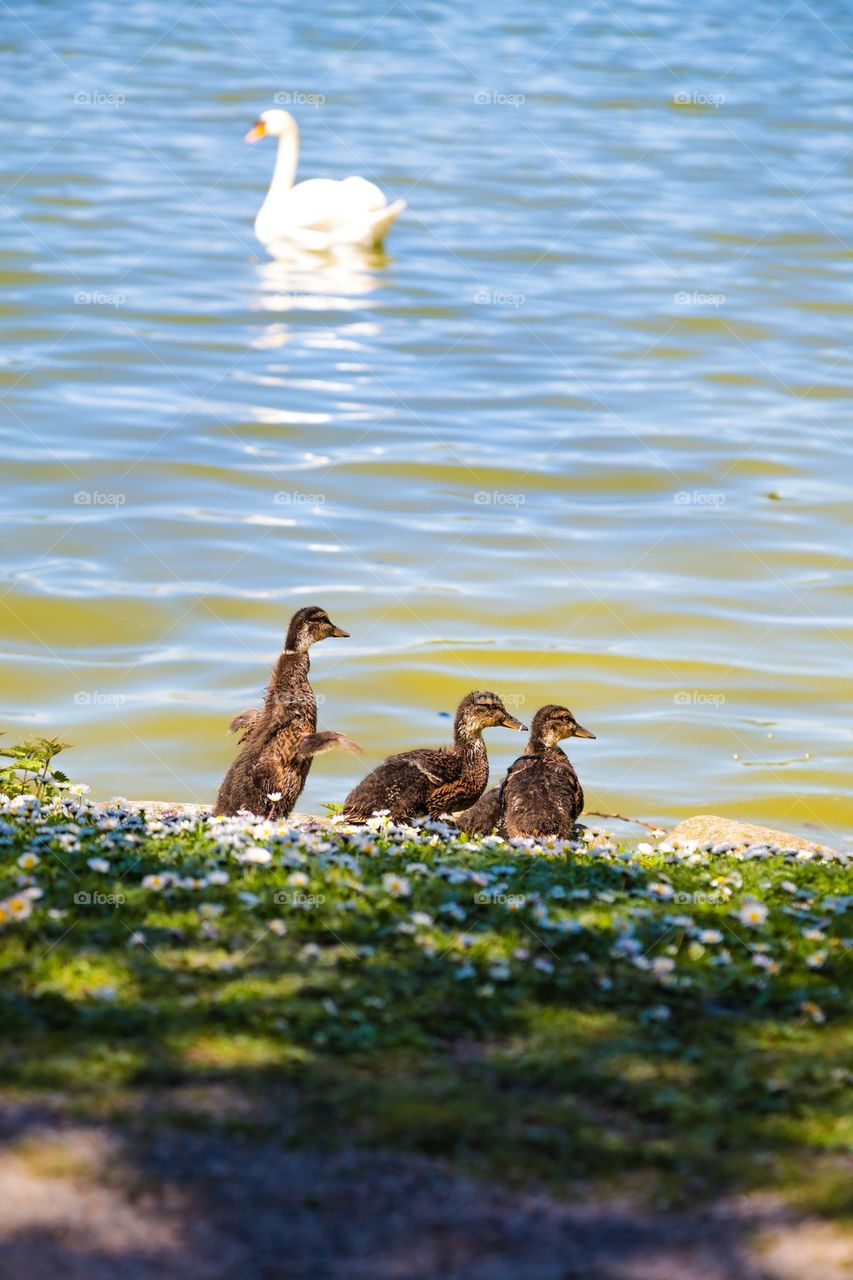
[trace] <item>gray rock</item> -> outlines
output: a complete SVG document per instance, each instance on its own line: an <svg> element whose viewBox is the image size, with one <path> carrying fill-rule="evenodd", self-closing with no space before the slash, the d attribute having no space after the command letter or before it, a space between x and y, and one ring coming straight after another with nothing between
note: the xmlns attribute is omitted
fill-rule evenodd
<svg viewBox="0 0 853 1280"><path fill-rule="evenodd" d="M715 852L721 852L723 848L740 848L748 846L773 846L779 849L837 854L836 850L820 843L777 830L714 815L698 815L683 821L670 832L667 840L684 842L691 841L701 844L711 843Z"/></svg>

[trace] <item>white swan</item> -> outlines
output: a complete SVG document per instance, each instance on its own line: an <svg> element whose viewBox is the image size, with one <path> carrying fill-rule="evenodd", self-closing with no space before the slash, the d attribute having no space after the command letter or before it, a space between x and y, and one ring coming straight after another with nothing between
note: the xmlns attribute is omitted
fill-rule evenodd
<svg viewBox="0 0 853 1280"><path fill-rule="evenodd" d="M244 138L248 144L267 136L278 138L277 158L269 190L254 223L256 238L275 256L276 247L296 244L311 250L324 250L345 244L380 246L389 227L407 204L401 199L389 204L383 192L374 184L360 177L349 177L343 180L310 179L294 185L299 151L299 134L295 120L286 110L272 109L263 112Z"/></svg>

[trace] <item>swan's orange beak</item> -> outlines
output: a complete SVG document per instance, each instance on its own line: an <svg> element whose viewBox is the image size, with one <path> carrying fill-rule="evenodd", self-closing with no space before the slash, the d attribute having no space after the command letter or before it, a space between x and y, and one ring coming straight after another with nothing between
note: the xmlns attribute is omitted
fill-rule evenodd
<svg viewBox="0 0 853 1280"><path fill-rule="evenodd" d="M253 143L264 137L266 133L266 123L260 120L244 135L244 142L249 143Z"/></svg>

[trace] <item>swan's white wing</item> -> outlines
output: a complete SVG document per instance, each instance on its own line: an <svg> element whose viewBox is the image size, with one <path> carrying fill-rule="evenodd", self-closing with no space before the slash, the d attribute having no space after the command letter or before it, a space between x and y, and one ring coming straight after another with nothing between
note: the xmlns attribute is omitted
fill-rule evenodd
<svg viewBox="0 0 853 1280"><path fill-rule="evenodd" d="M390 205L379 188L362 178L351 177L341 181L326 179L311 179L295 185L276 199L266 201L255 222L255 231L259 240L273 252L276 242L294 241L309 250L321 251L336 244L380 244L387 230L405 206L405 201L399 200Z"/></svg>
<svg viewBox="0 0 853 1280"><path fill-rule="evenodd" d="M333 244L359 244L377 246L381 244L388 230L395 220L406 206L406 201L401 199L376 211L367 214L338 228L330 233L330 239Z"/></svg>
<svg viewBox="0 0 853 1280"><path fill-rule="evenodd" d="M380 188L373 183L359 176L350 176L340 184L346 193L347 202L353 210L357 208L368 212L377 211L386 207L388 202L386 197Z"/></svg>
<svg viewBox="0 0 853 1280"><path fill-rule="evenodd" d="M266 202L258 217L258 223L262 223L264 231L268 230L273 234L280 234L284 227L327 229L338 221L342 204L341 195L342 182L328 179L311 179L294 186L272 202Z"/></svg>
<svg viewBox="0 0 853 1280"><path fill-rule="evenodd" d="M330 230L355 221L387 207L387 200L379 188L363 179L353 177L340 181L325 179L311 179L295 185L270 209L265 211L279 226L284 223L294 226L319 230Z"/></svg>

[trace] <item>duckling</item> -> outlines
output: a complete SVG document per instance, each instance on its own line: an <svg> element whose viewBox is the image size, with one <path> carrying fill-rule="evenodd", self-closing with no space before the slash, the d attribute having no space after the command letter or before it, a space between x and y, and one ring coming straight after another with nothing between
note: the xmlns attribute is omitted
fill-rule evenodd
<svg viewBox="0 0 853 1280"><path fill-rule="evenodd" d="M343 816L351 821L364 822L377 810L388 810L392 821L402 823L426 814L433 818L472 804L481 794L488 780L488 759L482 733L485 728L498 725L523 731L525 726L509 713L498 696L490 692L471 692L460 702L455 718L453 747L440 749L419 749L390 756L355 787L344 801Z"/></svg>
<svg viewBox="0 0 853 1280"><path fill-rule="evenodd" d="M557 744L562 738L575 737L594 739L595 735L578 724L571 712L563 706L549 704L537 711L532 723L529 740L524 753L510 767L501 786L486 792L476 804L456 815L456 821L461 829L471 834L488 834L494 831L507 838L553 836L566 839L571 837L584 805L583 790L571 762Z"/></svg>
<svg viewBox="0 0 853 1280"><path fill-rule="evenodd" d="M315 697L308 679L310 645L329 637L348 637L349 633L333 624L323 608L312 606L297 610L289 624L284 647L272 671L263 707L242 712L231 723L231 730L240 734L241 749L228 771L220 787L214 811L218 815L232 815L241 810L280 819L288 817L304 787L314 754L338 747L356 751L361 749L343 734L332 731L317 733L316 728L317 711Z"/></svg>

